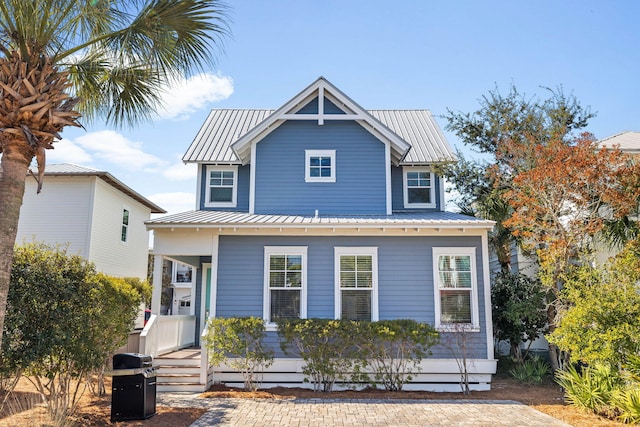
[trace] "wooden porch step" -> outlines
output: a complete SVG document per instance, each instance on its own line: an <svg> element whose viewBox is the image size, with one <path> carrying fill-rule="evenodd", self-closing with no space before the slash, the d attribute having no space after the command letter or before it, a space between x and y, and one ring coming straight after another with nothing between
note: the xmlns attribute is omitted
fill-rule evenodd
<svg viewBox="0 0 640 427"><path fill-rule="evenodd" d="M158 356L154 360L153 364L157 369L157 391L162 392L202 392L206 390L207 386L200 383L201 355L201 348L188 348L175 351Z"/></svg>
<svg viewBox="0 0 640 427"><path fill-rule="evenodd" d="M158 382L156 386L157 392L193 392L197 393L206 391L207 387L205 384L195 383L162 383Z"/></svg>

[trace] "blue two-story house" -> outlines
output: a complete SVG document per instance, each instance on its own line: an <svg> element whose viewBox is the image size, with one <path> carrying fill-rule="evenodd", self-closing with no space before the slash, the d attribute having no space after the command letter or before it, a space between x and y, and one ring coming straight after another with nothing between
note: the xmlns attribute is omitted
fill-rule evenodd
<svg viewBox="0 0 640 427"><path fill-rule="evenodd" d="M192 291L193 316L160 316L143 331L143 351L156 355L188 345L199 345L199 337L209 317L262 316L277 351L276 321L277 317L330 318L369 320L409 318L430 324L440 330L445 344L438 345L408 388L459 391L460 376L456 359L455 334L464 334L472 390L488 389L496 366L493 352L487 234L494 223L444 211L444 183L432 170L433 164L456 161L450 147L429 110L366 110L321 76L277 110L236 109L212 110L182 160L198 165L197 209L148 221L148 228L154 231L155 260L153 313L160 313L161 263L166 258L190 266L195 279ZM302 384L301 361L278 352L275 364L265 372L263 385ZM223 367L208 367L200 382L242 383L241 376Z"/></svg>

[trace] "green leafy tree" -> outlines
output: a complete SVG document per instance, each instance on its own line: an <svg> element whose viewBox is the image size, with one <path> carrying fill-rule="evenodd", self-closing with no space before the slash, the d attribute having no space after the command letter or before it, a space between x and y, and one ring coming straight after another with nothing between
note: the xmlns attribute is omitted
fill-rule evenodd
<svg viewBox="0 0 640 427"><path fill-rule="evenodd" d="M459 152L460 162L444 166L441 171L459 195L458 203L462 212L496 221L496 226L490 237L490 244L497 255L502 271L511 271L512 248L517 241L510 228L503 223L511 215L512 209L503 195L510 187L513 174L529 167L527 158L521 158L511 162L506 162L508 155L507 142L522 144L544 144L555 138L565 139L586 126L594 114L587 108L582 107L573 95L564 95L562 87L555 90L547 89L551 95L545 100L522 95L513 84L505 96L496 88L479 100L480 108L470 113L448 111L446 129L455 133L467 147L482 153L484 160L466 160ZM502 172L496 175L495 168Z"/></svg>
<svg viewBox="0 0 640 427"><path fill-rule="evenodd" d="M122 279L115 279L96 273L94 266L81 257L68 255L65 249L37 243L16 247L8 301L10 309L5 324L5 338L3 342L3 357L18 369L25 372L41 394L53 419L60 423L73 413L86 385L83 380L89 372L103 367L108 355L125 342L141 300L140 294Z"/></svg>
<svg viewBox="0 0 640 427"><path fill-rule="evenodd" d="M517 362L523 363L528 353L529 346L523 355L521 351L521 344L528 341L530 346L533 341L541 336L546 332L547 314L546 293L540 284L539 280L520 273L499 272L494 278L491 290L492 313L494 336L499 341L509 341L512 355Z"/></svg>
<svg viewBox="0 0 640 427"><path fill-rule="evenodd" d="M591 134L584 134L576 138L556 139L543 144L532 144L506 143L506 163L520 163L520 159L528 159L529 169L518 172L512 179L510 189L504 195L513 209L511 217L505 222L537 256L539 267L538 276L543 286L548 292L548 329L553 332L564 312L565 299L561 290L579 265L590 265L594 260L594 248L608 221L614 221L637 214L640 201L640 166L619 150L601 150ZM566 368L569 361L569 356L551 345L550 349L552 366L556 369Z"/></svg>
<svg viewBox="0 0 640 427"><path fill-rule="evenodd" d="M263 319L255 317L243 317L239 318L213 318L208 321L208 334L204 337L209 356L209 362L216 366L228 361L229 366L240 371L243 377L245 390L255 391L259 386L258 374L262 375L262 370L273 363L273 351L264 346L264 341L267 336Z"/></svg>
<svg viewBox="0 0 640 427"><path fill-rule="evenodd" d="M226 7L218 0L28 0L3 0L0 5L0 152L2 156L0 162L0 332L4 322L14 246L28 168L35 157L38 163L40 189L45 168L45 155L67 126L79 126L82 115L90 119L105 118L107 123L116 125L135 124L151 117L159 107L159 98L168 83L211 64L219 43L227 31L224 20Z"/></svg>

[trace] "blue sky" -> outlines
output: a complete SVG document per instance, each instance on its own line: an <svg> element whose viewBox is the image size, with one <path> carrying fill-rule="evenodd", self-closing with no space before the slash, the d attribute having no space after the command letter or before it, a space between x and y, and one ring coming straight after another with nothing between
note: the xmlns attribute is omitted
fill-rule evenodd
<svg viewBox="0 0 640 427"><path fill-rule="evenodd" d="M528 96L547 97L544 87L560 87L597 113L587 130L600 139L625 130L640 131L640 1L630 0L443 1L419 0L234 0L229 11L231 36L225 40L224 51L217 54L217 67L168 92L167 110L151 123L129 130L106 128L102 123L87 123L86 130L66 129L55 150L48 150L48 163L74 163L106 171L172 213L195 208L195 167L183 165L180 160L211 108L278 108L321 74L366 109L387 108L430 109L437 118L448 110L470 112L477 110L480 98L496 87L505 94L512 84ZM453 147L463 147L454 135L446 133ZM443 129L447 121L438 119Z"/></svg>

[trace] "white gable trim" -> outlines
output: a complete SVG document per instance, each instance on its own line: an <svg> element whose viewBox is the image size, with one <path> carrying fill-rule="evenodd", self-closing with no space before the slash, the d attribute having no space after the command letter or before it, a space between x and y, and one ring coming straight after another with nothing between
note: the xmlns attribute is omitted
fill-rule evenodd
<svg viewBox="0 0 640 427"><path fill-rule="evenodd" d="M391 174L391 164L390 157L391 159L390 148L390 144L385 142L385 162L386 184L386 215L392 215L392 194L391 181L392 183Z"/></svg>
<svg viewBox="0 0 640 427"><path fill-rule="evenodd" d="M327 120L352 120L356 121L372 134L385 143L390 143L393 156L394 163L398 164L411 148L410 144L392 131L325 79L322 76L231 145L232 149L244 166L252 160L252 153L255 144L257 143L287 120L317 120L320 126ZM317 114L295 114L306 105L317 95L319 106ZM324 98L327 98L342 109L347 114L325 114L323 106Z"/></svg>
<svg viewBox="0 0 640 427"><path fill-rule="evenodd" d="M251 149L251 160L250 175L249 198L249 213L254 215L255 211L255 195L256 173L256 146L255 148L256 143L253 143Z"/></svg>

